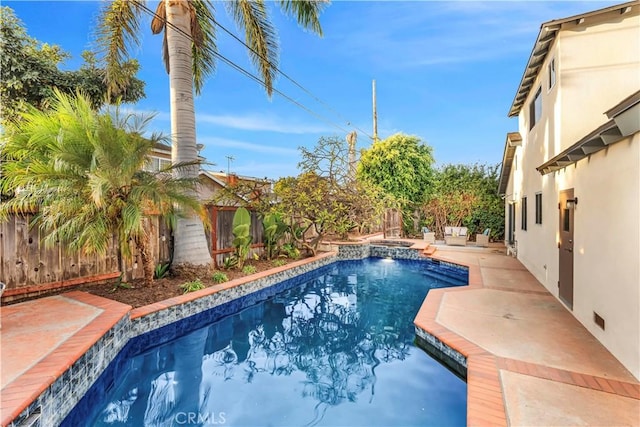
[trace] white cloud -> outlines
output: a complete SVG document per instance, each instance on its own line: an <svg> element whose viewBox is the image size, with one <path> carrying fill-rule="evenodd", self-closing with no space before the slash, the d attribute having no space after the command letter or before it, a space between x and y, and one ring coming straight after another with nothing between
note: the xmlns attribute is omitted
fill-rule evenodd
<svg viewBox="0 0 640 427"><path fill-rule="evenodd" d="M266 144L260 144L249 142L231 139L215 137L201 137L197 141L205 145L205 150L209 151L217 147L235 148L250 151L254 153L262 153L279 155L284 156L298 156L298 150L290 148Z"/></svg>
<svg viewBox="0 0 640 427"><path fill-rule="evenodd" d="M197 113L196 118L198 125L207 124L212 124L235 129L251 131L264 131L288 134L296 134L323 133L328 131L328 127L313 124L303 123L278 117L273 115L257 114L224 114L218 115L202 113Z"/></svg>
<svg viewBox="0 0 640 427"><path fill-rule="evenodd" d="M315 134L331 132L332 128L327 125L321 125L306 123L294 120L282 118L272 114L249 113L245 114L218 114L198 113L196 110L196 123L199 127L205 124L215 125L227 128L249 131L254 131L273 132L287 134ZM146 110L128 110L139 114L154 115L154 120L165 121L169 122L171 118L170 113Z"/></svg>

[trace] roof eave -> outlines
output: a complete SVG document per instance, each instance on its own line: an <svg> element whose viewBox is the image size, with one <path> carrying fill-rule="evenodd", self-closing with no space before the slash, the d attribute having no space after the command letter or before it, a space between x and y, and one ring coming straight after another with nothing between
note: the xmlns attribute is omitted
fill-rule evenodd
<svg viewBox="0 0 640 427"><path fill-rule="evenodd" d="M640 1L636 0L589 12L560 19L549 21L542 24L528 60L528 61L508 114L508 117L513 117L519 114L530 91L533 81L538 74L540 66L544 61L548 52L563 24L570 22L583 23L586 18L619 10L622 13L628 12L632 6L636 6L640 5Z"/></svg>
<svg viewBox="0 0 640 427"><path fill-rule="evenodd" d="M542 176L543 175L556 171L576 163L584 158L628 137L633 134L640 132L640 90L607 111L608 121L560 153L536 168Z"/></svg>

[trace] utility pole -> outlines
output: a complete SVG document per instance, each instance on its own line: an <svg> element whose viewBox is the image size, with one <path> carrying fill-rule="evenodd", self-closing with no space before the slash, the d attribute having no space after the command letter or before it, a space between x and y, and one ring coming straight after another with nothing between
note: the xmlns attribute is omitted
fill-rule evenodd
<svg viewBox="0 0 640 427"><path fill-rule="evenodd" d="M374 142L377 142L378 138L377 129L377 118L376 97L376 83L375 78L372 82L373 113L373 138Z"/></svg>
<svg viewBox="0 0 640 427"><path fill-rule="evenodd" d="M355 154L357 139L357 135L356 131L351 131L346 137L347 142L349 147L348 150L348 176L351 181L355 180L356 170L356 152Z"/></svg>

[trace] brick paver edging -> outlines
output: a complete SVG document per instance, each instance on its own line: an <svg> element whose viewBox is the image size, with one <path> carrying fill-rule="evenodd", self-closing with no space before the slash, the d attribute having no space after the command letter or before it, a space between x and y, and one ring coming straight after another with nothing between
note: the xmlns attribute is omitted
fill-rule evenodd
<svg viewBox="0 0 640 427"><path fill-rule="evenodd" d="M83 364L83 359L91 359L92 355L88 353L95 346L104 348L101 343L112 347L117 353L124 344L116 339L108 336L112 330L128 322L128 316L131 306L83 292L73 291L62 296L102 309L102 313L28 370L2 389L0 404L1 422L2 426L12 425L20 425L20 421L26 420L35 412L39 412L41 419L64 410L64 409L52 403L51 397L54 392L63 396L62 400L69 400L74 396L79 399L78 394L84 392L80 383L86 378L78 378L90 373L77 368L79 364ZM92 359L86 362L93 363Z"/></svg>
<svg viewBox="0 0 640 427"><path fill-rule="evenodd" d="M437 314L444 294L451 292L464 292L470 289L484 288L480 267L478 265L455 262L455 264L467 267L469 271L469 281L468 286L455 288L443 288L431 290L427 295L414 321L416 329L416 334L430 345L446 355L449 359L461 364L466 373L467 391L467 425L481 425L508 426L505 405L500 382L498 365L495 357L485 350L455 333L437 322ZM441 256L436 252L428 257L452 263L450 259Z"/></svg>
<svg viewBox="0 0 640 427"><path fill-rule="evenodd" d="M132 310L131 306L76 290L62 295L104 310L94 320L82 328L29 370L2 389L0 405L1 421L2 426L19 426L28 419L38 418L39 425L57 425L64 419L129 340L141 334L217 306L223 303L335 262L340 259L334 251L288 264L284 266L251 275L212 287Z"/></svg>
<svg viewBox="0 0 640 427"><path fill-rule="evenodd" d="M440 353L445 355L448 362L454 361L466 368L467 394L467 425L509 425L500 375L501 370L517 373L561 383L617 395L623 397L640 400L640 384L580 373L513 359L496 356L464 338L437 322L438 312L445 294L455 292L465 292L472 289L485 288L482 278L480 265L457 263L469 267L469 286L457 288L443 288L429 291L414 321L417 335ZM526 294L541 294L545 291L519 290L492 286L491 289L507 292L516 292ZM447 258L434 254L431 258L452 262Z"/></svg>

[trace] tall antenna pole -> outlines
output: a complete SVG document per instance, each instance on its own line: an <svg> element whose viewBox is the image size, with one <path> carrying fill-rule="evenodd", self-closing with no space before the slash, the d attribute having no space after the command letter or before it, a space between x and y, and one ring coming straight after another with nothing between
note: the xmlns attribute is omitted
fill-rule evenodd
<svg viewBox="0 0 640 427"><path fill-rule="evenodd" d="M227 177L230 173L230 163L235 160L234 156L230 155L225 157L227 158Z"/></svg>
<svg viewBox="0 0 640 427"><path fill-rule="evenodd" d="M373 138L374 142L377 142L378 138L377 129L377 117L376 96L376 83L375 78L372 82L373 114Z"/></svg>

